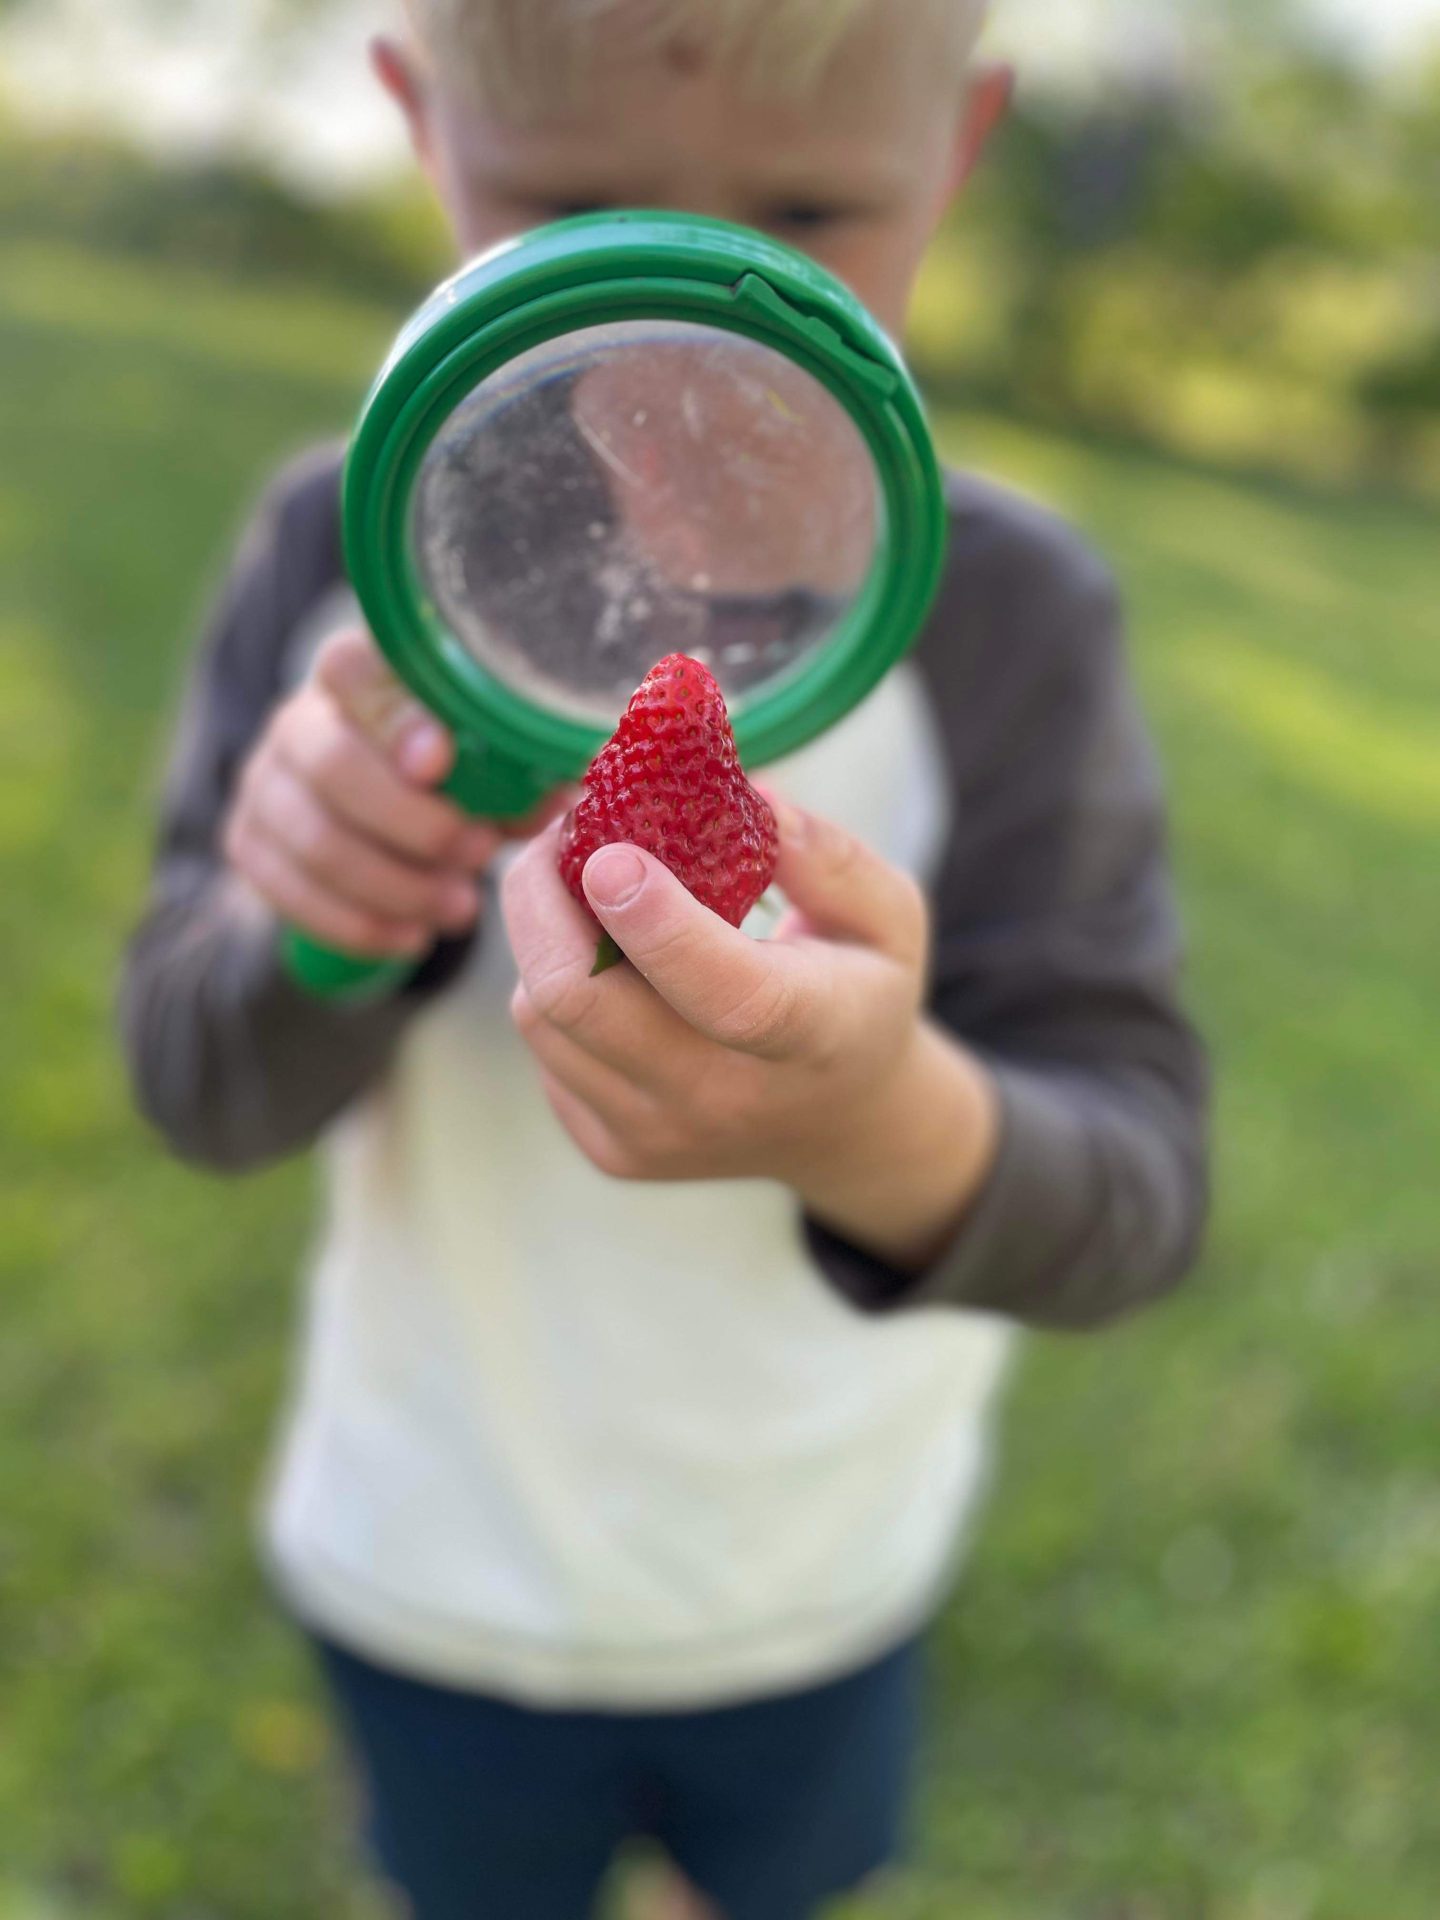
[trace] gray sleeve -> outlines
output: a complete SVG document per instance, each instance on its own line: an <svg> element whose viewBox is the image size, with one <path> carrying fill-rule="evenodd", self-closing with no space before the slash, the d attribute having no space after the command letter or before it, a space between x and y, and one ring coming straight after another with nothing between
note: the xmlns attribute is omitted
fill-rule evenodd
<svg viewBox="0 0 1440 1920"><path fill-rule="evenodd" d="M1208 1206L1208 1071L1204 1051L1179 1002L1181 937L1169 878L1161 781L1127 673L1119 608L1110 578L1075 541L1053 535L1024 567L976 567L972 591L948 583L931 677L951 756L955 823L936 891L932 1015L988 1064L999 1090L1002 1120L998 1160L951 1245L926 1273L901 1273L809 1222L811 1247L830 1280L867 1311L947 1304L1001 1313L1040 1328L1098 1327L1165 1293L1185 1275L1198 1253Z"/></svg>
<svg viewBox="0 0 1440 1920"><path fill-rule="evenodd" d="M146 908L124 956L120 1001L122 1038L137 1104L179 1156L230 1172L275 1160L303 1148L381 1074L412 1011L455 971L465 943L445 943L431 955L400 994L358 1007L319 1003L293 986L278 961L275 923L229 878L218 848L221 825L237 774L276 701L283 696L286 647L308 611L336 582L339 570L335 464L310 461L277 482L252 523L212 615L189 685L162 799L158 842Z"/></svg>

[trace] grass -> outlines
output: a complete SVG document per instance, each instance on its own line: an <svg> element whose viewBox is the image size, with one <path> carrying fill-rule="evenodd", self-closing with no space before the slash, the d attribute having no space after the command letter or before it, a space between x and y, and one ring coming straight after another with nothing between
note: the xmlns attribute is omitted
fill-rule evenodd
<svg viewBox="0 0 1440 1920"><path fill-rule="evenodd" d="M1137 669L1172 777L1177 856L1193 937L1193 993L1221 1065L1219 1204L1205 1271L1175 1305L1104 1339L1034 1342L1008 1410L999 1485L966 1578L935 1639L931 1755L916 1872L874 1920L1432 1920L1440 1877L1440 1469L1434 1408L1440 1356L1435 957L1440 950L1440 652L1432 524L1417 508L1279 489L958 413L943 421L949 450L1056 501L1089 529L1118 565L1131 599ZM303 1168L228 1187L168 1166L130 1117L108 1027L116 951L142 885L150 783L194 620L247 493L278 455L345 422L393 317L342 302L33 247L0 250L0 718L0 1082L0 1299L0 1726L0 1920L355 1920L372 1909L348 1855L346 1789L303 1657L268 1605L250 1558L248 1512L283 1380L308 1188Z"/></svg>

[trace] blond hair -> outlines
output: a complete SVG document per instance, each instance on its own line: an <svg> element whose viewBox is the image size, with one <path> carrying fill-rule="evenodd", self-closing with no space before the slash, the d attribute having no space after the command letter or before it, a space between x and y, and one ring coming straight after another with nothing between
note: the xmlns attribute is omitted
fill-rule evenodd
<svg viewBox="0 0 1440 1920"><path fill-rule="evenodd" d="M830 63L862 25L880 13L911 28L932 64L943 63L958 75L975 46L989 0L405 0L423 46L460 61L463 72L491 104L529 108L574 96L599 52L639 57L680 49L740 65L746 82L756 91L801 97L818 87Z"/></svg>

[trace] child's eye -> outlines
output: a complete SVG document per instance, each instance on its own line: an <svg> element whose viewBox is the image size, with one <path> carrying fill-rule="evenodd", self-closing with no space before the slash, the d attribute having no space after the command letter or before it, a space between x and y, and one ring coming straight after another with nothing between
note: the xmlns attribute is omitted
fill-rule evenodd
<svg viewBox="0 0 1440 1920"><path fill-rule="evenodd" d="M610 212L614 210L612 203L601 200L547 201L535 209L548 220L558 220Z"/></svg>
<svg viewBox="0 0 1440 1920"><path fill-rule="evenodd" d="M770 209L765 225L800 232L813 232L837 224L846 217L842 209L815 203L795 203Z"/></svg>

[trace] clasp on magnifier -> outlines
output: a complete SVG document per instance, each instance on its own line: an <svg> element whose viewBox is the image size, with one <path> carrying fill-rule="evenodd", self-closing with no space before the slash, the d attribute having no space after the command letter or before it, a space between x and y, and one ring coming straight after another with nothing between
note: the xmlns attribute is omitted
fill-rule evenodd
<svg viewBox="0 0 1440 1920"><path fill-rule="evenodd" d="M894 373L850 346L833 326L819 317L805 313L788 301L757 274L746 274L737 282L734 292L737 303L770 316L782 316L788 332L793 332L797 326L819 344L823 365L841 359L852 376L882 398L889 399L899 384Z"/></svg>

